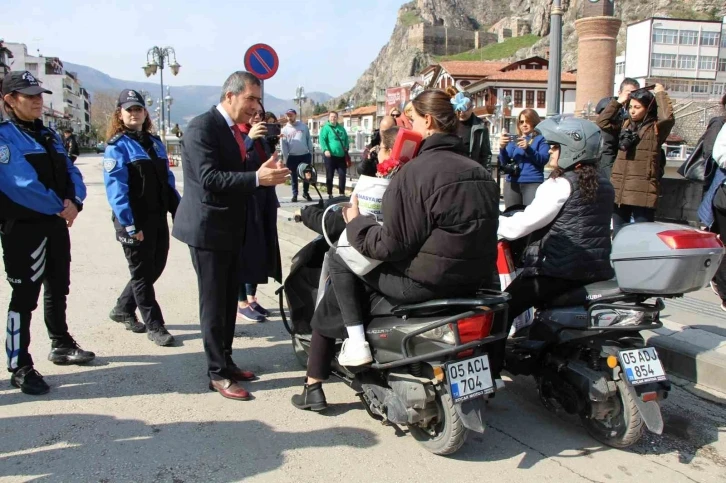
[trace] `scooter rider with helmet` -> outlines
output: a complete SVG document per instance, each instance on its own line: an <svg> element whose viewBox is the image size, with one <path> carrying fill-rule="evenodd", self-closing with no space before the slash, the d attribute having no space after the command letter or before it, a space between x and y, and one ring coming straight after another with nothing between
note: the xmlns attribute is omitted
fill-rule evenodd
<svg viewBox="0 0 726 483"><path fill-rule="evenodd" d="M6 349L12 385L29 395L46 394L50 387L35 369L33 359L29 353L31 316L37 305L42 285L44 289L44 315L46 327L52 342L48 359L55 364L83 364L95 359L95 354L81 349L68 332L66 317L66 302L70 284L71 248L69 230L82 207L87 192L81 174L68 157L59 134L42 124L43 94L51 92L41 86L32 74L26 71L11 71L1 80L1 89L5 112L10 119L0 123L0 236L7 279L12 288L8 312Z"/></svg>
<svg viewBox="0 0 726 483"><path fill-rule="evenodd" d="M529 308L538 306L563 293L594 282L610 279L615 275L609 259L611 251L610 225L614 204L614 189L609 180L599 174L597 167L601 150L601 132L597 125L587 120L556 116L539 123L536 128L550 147L550 163L556 167L548 179L538 189L531 205L511 216L499 216L498 236L502 239L513 240L532 235L523 257L523 270L505 290L510 294L508 330L516 317ZM497 364L502 364L505 340L498 348L502 357L493 357Z"/></svg>

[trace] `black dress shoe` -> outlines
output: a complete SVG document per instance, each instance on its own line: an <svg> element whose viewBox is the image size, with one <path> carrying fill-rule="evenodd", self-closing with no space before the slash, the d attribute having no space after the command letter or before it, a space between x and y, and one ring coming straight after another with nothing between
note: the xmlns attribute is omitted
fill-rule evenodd
<svg viewBox="0 0 726 483"><path fill-rule="evenodd" d="M115 308L110 312L109 317L112 321L123 324L127 330L129 330L135 333L142 333L146 331L146 325L139 321L135 314L130 314L122 313Z"/></svg>
<svg viewBox="0 0 726 483"><path fill-rule="evenodd" d="M95 354L92 352L83 350L69 335L67 340L58 342L54 341L48 357L48 360L57 365L80 364L84 364L90 362L95 359Z"/></svg>
<svg viewBox="0 0 726 483"><path fill-rule="evenodd" d="M314 201L313 200L309 193L304 193L303 196L304 199L310 202Z"/></svg>
<svg viewBox="0 0 726 483"><path fill-rule="evenodd" d="M294 395L291 400L292 404L299 409L317 411L321 411L327 408L327 402L322 387L322 382L309 385L307 382L304 386L303 393L299 395Z"/></svg>
<svg viewBox="0 0 726 483"><path fill-rule="evenodd" d="M174 338L167 330L164 326L162 326L156 329L149 329L147 335L148 339L152 341L157 345L162 346L172 346L175 342Z"/></svg>
<svg viewBox="0 0 726 483"><path fill-rule="evenodd" d="M41 395L49 392L50 388L41 375L31 366L25 366L12 373L10 381L12 386L20 389L24 393L30 395Z"/></svg>
<svg viewBox="0 0 726 483"><path fill-rule="evenodd" d="M293 195L295 196L292 196L291 201L293 203L297 202L298 200L297 195Z"/></svg>

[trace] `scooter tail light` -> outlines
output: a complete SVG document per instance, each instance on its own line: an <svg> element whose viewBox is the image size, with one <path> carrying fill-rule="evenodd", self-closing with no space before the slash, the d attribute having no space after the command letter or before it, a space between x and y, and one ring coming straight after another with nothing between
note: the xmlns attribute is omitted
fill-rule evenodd
<svg viewBox="0 0 726 483"><path fill-rule="evenodd" d="M480 314L457 321L459 333L461 343L464 344L478 340L480 340L490 335L492 327L494 315L491 311L486 313Z"/></svg>
<svg viewBox="0 0 726 483"><path fill-rule="evenodd" d="M641 395L642 402L648 402L657 400L658 394L657 396L657 392L646 392Z"/></svg>
<svg viewBox="0 0 726 483"><path fill-rule="evenodd" d="M696 230L669 230L658 233L657 235L670 249L688 249L711 248L723 248L722 242L718 239L716 234L708 232Z"/></svg>

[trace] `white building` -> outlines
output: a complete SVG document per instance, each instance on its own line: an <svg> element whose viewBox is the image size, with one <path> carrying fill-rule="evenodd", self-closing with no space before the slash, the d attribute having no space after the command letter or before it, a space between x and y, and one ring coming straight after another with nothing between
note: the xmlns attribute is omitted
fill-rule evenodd
<svg viewBox="0 0 726 483"><path fill-rule="evenodd" d="M27 70L38 79L43 87L54 93L44 95L44 107L43 122L56 129L71 127L77 133L86 133L90 131L90 110L91 102L89 93L82 86L77 74L66 71L60 59L53 57L35 56L29 55L25 44L15 43L5 43L6 47L12 52L13 56L11 70Z"/></svg>
<svg viewBox="0 0 726 483"><path fill-rule="evenodd" d="M625 56L616 58L616 73L614 91L618 89L620 82L626 77L634 78L640 82L642 86L661 82L672 97L678 99L711 100L720 99L726 92L726 23L715 21L703 21L662 18L651 18L628 25Z"/></svg>

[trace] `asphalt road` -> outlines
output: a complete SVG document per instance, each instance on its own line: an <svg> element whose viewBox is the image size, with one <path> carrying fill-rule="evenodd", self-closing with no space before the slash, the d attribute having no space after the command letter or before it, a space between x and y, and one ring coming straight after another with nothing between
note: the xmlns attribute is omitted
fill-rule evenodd
<svg viewBox="0 0 726 483"><path fill-rule="evenodd" d="M114 236L102 182L99 156L83 156L78 160L90 192L85 207L72 229L73 250L72 283L68 309L71 331L81 345L97 353L97 361L88 367L57 367L45 360L50 345L38 310L32 329L32 349L38 369L52 386L52 392L42 397L25 396L5 382L0 385L0 482L33 481L159 481L179 483L200 481L351 482L527 481L662 482L726 482L726 406L704 401L676 387L662 407L667 427L663 436L647 434L639 444L626 452L603 447L589 437L576 419L550 413L540 405L531 379L511 381L488 406L486 433L472 436L461 451L448 459L427 454L406 432L382 425L368 416L347 386L336 381L325 387L331 408L328 415L297 411L288 402L302 384L304 374L294 358L288 337L277 317L265 324L237 323L235 360L241 367L259 372L261 379L247 385L256 398L249 402L233 402L208 391L198 322L196 282L187 247L173 240L167 269L156 287L169 329L180 341L176 347L162 348L106 319L128 275L123 254ZM283 259L287 262L304 241L282 236ZM273 309L275 284L263 287L262 304ZM7 306L9 291L6 284L0 291L0 305Z"/></svg>

